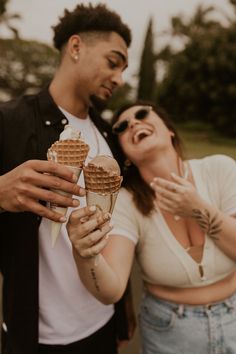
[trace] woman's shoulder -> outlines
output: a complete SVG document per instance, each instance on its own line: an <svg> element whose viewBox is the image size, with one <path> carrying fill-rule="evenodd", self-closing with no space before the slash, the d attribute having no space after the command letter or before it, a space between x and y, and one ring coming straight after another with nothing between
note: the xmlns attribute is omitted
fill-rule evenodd
<svg viewBox="0 0 236 354"><path fill-rule="evenodd" d="M132 195L126 188L122 187L121 187L118 194L117 198L116 203L117 204L121 207L127 210L130 208L134 207L133 197Z"/></svg>
<svg viewBox="0 0 236 354"><path fill-rule="evenodd" d="M117 199L128 200L130 202L132 202L132 198L133 200L131 192L129 192L126 188L122 187L121 187L119 191Z"/></svg>
<svg viewBox="0 0 236 354"><path fill-rule="evenodd" d="M115 207L115 211L120 211L118 212L124 214L129 215L135 215L139 214L139 212L136 207L134 202L132 193L125 188L123 186L119 191L116 202Z"/></svg>
<svg viewBox="0 0 236 354"><path fill-rule="evenodd" d="M221 154L216 154L207 156L204 157L199 159L195 159L189 160L190 163L194 165L198 165L199 167L214 168L218 169L230 167L236 167L236 161L231 157L227 155Z"/></svg>
<svg viewBox="0 0 236 354"><path fill-rule="evenodd" d="M213 188L216 184L218 187L226 184L232 184L232 182L236 177L236 161L231 157L227 155L219 154L212 155L208 156L195 160L190 160L190 165L197 174L201 175L204 181L209 184L210 188Z"/></svg>

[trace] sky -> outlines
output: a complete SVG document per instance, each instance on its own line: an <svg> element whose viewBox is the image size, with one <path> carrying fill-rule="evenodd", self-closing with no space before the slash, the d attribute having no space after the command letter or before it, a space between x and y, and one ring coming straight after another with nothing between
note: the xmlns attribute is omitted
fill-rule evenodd
<svg viewBox="0 0 236 354"><path fill-rule="evenodd" d="M129 52L129 67L126 71L125 78L127 80L137 73L138 67L148 20L152 15L154 22L154 29L156 36L156 45L158 48L158 33L170 29L170 17L181 14L185 18L189 18L199 4L204 4L204 7L213 5L223 13L230 15L232 12L232 8L229 4L229 0L99 0L89 0L82 2L85 4L90 2L96 4L99 2L105 3L110 8L118 12L122 18L130 27L132 31L133 40ZM14 23L19 30L21 37L25 39L32 39L42 41L52 45L52 39L53 33L50 26L57 24L59 18L63 13L65 8L73 10L76 5L82 1L79 0L9 0L7 11L12 13L15 12L20 14L22 19Z"/></svg>

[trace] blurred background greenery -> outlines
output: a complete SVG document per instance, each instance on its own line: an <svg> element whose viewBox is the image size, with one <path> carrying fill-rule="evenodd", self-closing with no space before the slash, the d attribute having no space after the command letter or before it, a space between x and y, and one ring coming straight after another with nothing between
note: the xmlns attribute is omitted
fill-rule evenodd
<svg viewBox="0 0 236 354"><path fill-rule="evenodd" d="M166 110L177 125L184 125L184 130L193 131L197 128L197 133L204 132L208 135L211 130L211 136L215 133L223 137L235 138L236 134L236 64L236 0L227 0L233 9L230 16L223 13L219 17L214 16L218 10L212 6L199 5L189 17L183 19L180 15L171 18L168 30L162 33L155 33L153 19L150 17L146 30L135 87L132 81L128 82L115 93L108 106L112 111L116 109L122 104L137 98L146 99L162 106ZM9 28L9 38L0 38L0 101L5 101L20 94L37 92L40 88L48 83L52 77L58 60L58 53L49 45L36 41L30 41L20 37L17 28L17 23L22 20L18 14L9 12L8 7L11 0L0 0L0 27ZM203 148L205 134L201 134L203 139L201 143ZM168 34L168 42L163 40ZM158 51L155 44L159 42Z"/></svg>

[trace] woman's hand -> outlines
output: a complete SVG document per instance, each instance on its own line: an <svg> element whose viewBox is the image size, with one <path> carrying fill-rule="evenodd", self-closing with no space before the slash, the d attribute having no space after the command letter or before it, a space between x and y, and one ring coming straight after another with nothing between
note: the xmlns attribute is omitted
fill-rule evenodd
<svg viewBox="0 0 236 354"><path fill-rule="evenodd" d="M171 213L176 216L176 215L184 217L192 217L194 209L198 209L202 206L202 201L195 188L192 183L183 178L173 173L171 174L173 181L170 181L162 178L156 177L151 184L151 186L155 192L157 200L158 207L166 211Z"/></svg>
<svg viewBox="0 0 236 354"><path fill-rule="evenodd" d="M86 207L73 211L70 216L67 225L67 229L70 240L73 246L74 252L78 255L83 258L92 258L99 254L103 249L106 245L108 241L108 234L111 230L112 226L110 223L111 214L107 213L103 213L94 206L90 207Z"/></svg>
<svg viewBox="0 0 236 354"><path fill-rule="evenodd" d="M118 301L121 297L125 289L132 264L134 249L134 243L126 238L118 235L112 235L109 241L108 234L113 226L110 225L110 214L102 212L95 207L87 207L76 210L70 214L69 221L66 226L73 249L73 255L80 279L84 285L98 300L107 305Z"/></svg>

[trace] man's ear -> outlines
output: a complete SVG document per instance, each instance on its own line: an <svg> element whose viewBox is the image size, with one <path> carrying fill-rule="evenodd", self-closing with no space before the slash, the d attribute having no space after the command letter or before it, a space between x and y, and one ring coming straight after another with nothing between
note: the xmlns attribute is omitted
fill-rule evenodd
<svg viewBox="0 0 236 354"><path fill-rule="evenodd" d="M81 44L81 39L79 35L75 34L71 36L68 41L68 50L71 57L74 61L78 61L79 57L79 55Z"/></svg>

